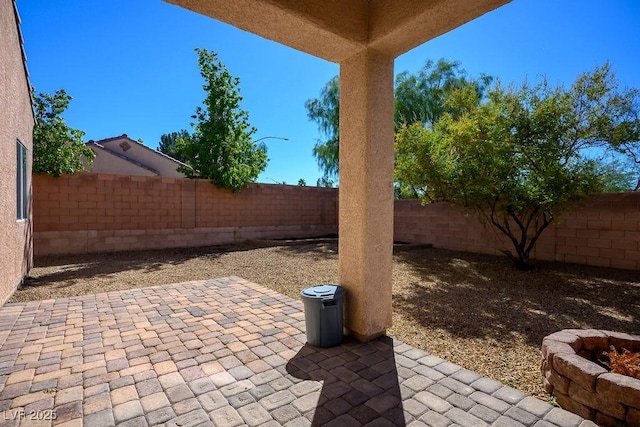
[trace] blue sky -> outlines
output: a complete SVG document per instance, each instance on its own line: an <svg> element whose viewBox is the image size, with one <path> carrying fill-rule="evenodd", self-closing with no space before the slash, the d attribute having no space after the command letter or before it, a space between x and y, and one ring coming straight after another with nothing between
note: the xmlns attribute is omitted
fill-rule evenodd
<svg viewBox="0 0 640 427"><path fill-rule="evenodd" d="M257 181L296 183L302 177L312 186L321 175L311 150L320 135L315 124L307 119L304 102L318 96L323 85L338 72L338 66L159 0L18 0L31 82L39 92L52 92L63 87L74 98L65 116L67 123L86 132L85 140L97 140L125 133L155 149L162 134L190 128L191 116L204 97L194 48L201 47L216 51L231 73L241 79L243 106L258 131L255 138L269 136L286 137L288 141L266 139L270 163ZM470 75L484 73L498 77L504 82L535 81L545 75L552 83L569 84L581 73L609 60L622 85L640 87L640 0L516 0L399 57L395 63L395 71L417 71L427 59L459 60Z"/></svg>

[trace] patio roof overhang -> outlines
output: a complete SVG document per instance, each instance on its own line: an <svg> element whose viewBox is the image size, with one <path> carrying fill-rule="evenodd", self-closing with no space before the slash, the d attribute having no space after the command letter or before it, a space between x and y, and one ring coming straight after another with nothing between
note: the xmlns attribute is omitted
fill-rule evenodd
<svg viewBox="0 0 640 427"><path fill-rule="evenodd" d="M305 0L164 0L232 25L236 27L329 61L340 63L367 48L372 48L394 58L423 43L449 31L510 1L504 0Z"/></svg>
<svg viewBox="0 0 640 427"><path fill-rule="evenodd" d="M394 136L393 105L394 59L409 50L504 4L511 0L186 0L165 0L307 53L340 64L340 123L339 262L340 284L346 288L345 325L351 334L364 341L379 337L391 326L392 310L392 262L394 201L393 192Z"/></svg>

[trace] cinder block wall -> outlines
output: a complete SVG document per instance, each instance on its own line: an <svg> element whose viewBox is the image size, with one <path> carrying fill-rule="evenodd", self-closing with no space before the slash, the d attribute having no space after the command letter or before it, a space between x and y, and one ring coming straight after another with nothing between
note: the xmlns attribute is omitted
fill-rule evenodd
<svg viewBox="0 0 640 427"><path fill-rule="evenodd" d="M613 193L601 195L593 199L581 209L564 217L556 228L556 257L557 261L632 269L640 269L640 193Z"/></svg>
<svg viewBox="0 0 640 427"><path fill-rule="evenodd" d="M238 242L246 239L308 237L337 233L337 192L332 189L264 184L253 186L236 194L218 189L205 180L192 180L176 178L81 173L59 178L37 175L33 176L34 198L34 251L36 255L85 253L175 247L202 246Z"/></svg>
<svg viewBox="0 0 640 427"><path fill-rule="evenodd" d="M302 237L309 237L337 233L337 191L333 189L262 184L237 193L218 189L205 180L83 173L59 178L34 175L34 251L36 255L79 253L199 246L238 242L248 239ZM572 213L565 215L544 232L532 254L534 259L547 260L640 270L640 193L619 193L596 196ZM511 249L511 242L492 228L487 229L473 216L444 202L422 206L418 200L396 200L395 205L394 240L415 243L430 243L439 248L500 255L502 249Z"/></svg>
<svg viewBox="0 0 640 427"><path fill-rule="evenodd" d="M394 240L412 243L429 243L438 248L489 254L495 255L500 254L500 248L508 241L491 230L486 230L474 216L466 215L464 211L447 203L435 203L422 206L419 200L396 200L394 212Z"/></svg>
<svg viewBox="0 0 640 427"><path fill-rule="evenodd" d="M536 259L630 269L640 269L640 193L613 193L600 195L591 199L572 213L563 216L543 232L532 255ZM466 215L463 210L445 203L439 203L422 206L418 200L397 200L395 204L394 233L395 240L417 243L430 243L439 248L490 254L501 254L501 249L511 249L511 243L493 228L485 228L473 215Z"/></svg>

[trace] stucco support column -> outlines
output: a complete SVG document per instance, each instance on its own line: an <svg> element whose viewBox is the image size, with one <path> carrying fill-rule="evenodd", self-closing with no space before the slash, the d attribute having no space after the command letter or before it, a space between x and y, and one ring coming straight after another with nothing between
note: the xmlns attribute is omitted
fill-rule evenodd
<svg viewBox="0 0 640 427"><path fill-rule="evenodd" d="M393 201L393 146L394 140L393 105L393 59L368 48L340 64L340 153L339 226L339 266L340 284L347 289L345 327L360 340L368 340L383 334L391 324L392 301Z"/></svg>

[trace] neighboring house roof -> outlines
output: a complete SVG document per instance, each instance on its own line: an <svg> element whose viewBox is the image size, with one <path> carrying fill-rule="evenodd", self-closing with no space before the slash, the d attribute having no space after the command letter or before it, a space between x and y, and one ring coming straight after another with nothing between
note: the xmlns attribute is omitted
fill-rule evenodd
<svg viewBox="0 0 640 427"><path fill-rule="evenodd" d="M95 156L92 168L89 170L92 172L112 173L149 176L156 175L160 175L159 171L148 167L138 162L132 160L97 143L89 141L85 144L94 152Z"/></svg>
<svg viewBox="0 0 640 427"><path fill-rule="evenodd" d="M124 134L117 137L108 138L97 141L92 140L86 143L96 154L91 172L113 173L139 175L154 175L174 177L185 177L185 175L175 170L180 166L188 167L189 166L165 154L148 147L142 143L134 140ZM108 157L112 161L105 161Z"/></svg>

